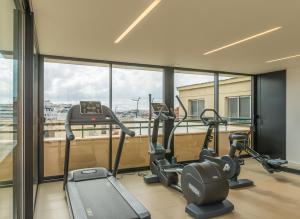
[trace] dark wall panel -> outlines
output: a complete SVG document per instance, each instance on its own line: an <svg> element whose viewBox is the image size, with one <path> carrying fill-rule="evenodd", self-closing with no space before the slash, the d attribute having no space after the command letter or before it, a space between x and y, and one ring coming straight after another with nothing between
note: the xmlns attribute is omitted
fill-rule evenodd
<svg viewBox="0 0 300 219"><path fill-rule="evenodd" d="M272 157L286 159L286 71L278 71L260 75L256 77L256 98L257 102L256 107L256 131L257 129L256 138L256 149L259 153L266 154L270 155Z"/></svg>

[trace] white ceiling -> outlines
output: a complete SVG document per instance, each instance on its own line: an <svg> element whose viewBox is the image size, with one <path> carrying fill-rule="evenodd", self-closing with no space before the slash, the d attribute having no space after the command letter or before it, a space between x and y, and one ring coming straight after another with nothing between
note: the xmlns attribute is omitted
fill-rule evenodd
<svg viewBox="0 0 300 219"><path fill-rule="evenodd" d="M246 73L260 73L292 67L300 66L300 58L267 64L265 61L288 56L300 53L300 0L294 0L164 0L131 32L118 44L113 44L117 37L151 4L152 0L54 0L48 1L32 0L32 7L35 14L37 32L40 50L42 54L128 62L215 70ZM202 53L278 26L283 26L280 30L264 36L206 56Z"/></svg>

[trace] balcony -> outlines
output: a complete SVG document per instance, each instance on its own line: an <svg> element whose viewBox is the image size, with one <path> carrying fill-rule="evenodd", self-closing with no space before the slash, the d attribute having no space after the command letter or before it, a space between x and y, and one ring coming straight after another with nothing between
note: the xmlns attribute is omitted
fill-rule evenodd
<svg viewBox="0 0 300 219"><path fill-rule="evenodd" d="M82 126L74 126L73 130L77 138L71 144L72 147L70 165L70 169L74 169L97 166L101 166L108 167L109 159L109 126L103 126L99 127L80 125ZM63 175L65 145L65 131L63 122L46 122L44 129L44 177ZM136 132L136 136L132 138L128 137L126 139L120 165L120 169L144 167L149 165L148 144L148 121L123 121L128 127ZM198 120L186 120L178 128L175 134L175 155L178 161L182 161L197 160L202 145L206 134L206 127ZM220 127L219 138L219 145L220 156L227 153L229 146L228 135L233 131L242 131L249 130L250 121L247 119L231 119L228 128ZM8 140L6 144L2 144L1 151L1 160L0 167L3 171L0 174L0 181L9 181L12 177L12 156L13 142ZM112 161L113 163L119 138L119 131L116 127L112 127ZM0 130L0 135L8 137L12 135L15 131L12 130L13 125L9 124ZM162 133L157 140L162 141Z"/></svg>

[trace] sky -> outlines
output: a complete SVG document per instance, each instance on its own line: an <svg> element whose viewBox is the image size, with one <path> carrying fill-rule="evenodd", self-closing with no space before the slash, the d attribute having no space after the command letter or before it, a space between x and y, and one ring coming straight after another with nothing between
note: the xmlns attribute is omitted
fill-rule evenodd
<svg viewBox="0 0 300 219"><path fill-rule="evenodd" d="M47 62L45 65L45 99L55 103L77 103L81 100L101 100L102 103L108 105L109 91L109 86L108 82L109 78L109 68L107 67L77 65ZM153 70L136 68L128 68L114 67L112 74L113 110L118 111L128 110L136 108L136 99L140 98L139 105L139 109L144 110L148 110L149 93L153 95L154 101L161 102L163 92L162 87L163 75L162 70L158 69ZM191 84L213 81L214 77L213 76L190 74L181 74L177 73L175 77L175 87Z"/></svg>
<svg viewBox="0 0 300 219"><path fill-rule="evenodd" d="M109 95L109 70L108 66L90 66L84 65L46 62L44 68L45 72L44 79L44 90L45 100L49 100L54 103L66 103L77 104L81 100L88 100L101 101L103 105L108 105ZM161 102L163 92L162 87L163 75L162 70L156 69L124 68L116 66L113 70L112 86L113 92L113 109L119 111L134 109L136 108L136 99L140 98L139 105L139 109L148 110L148 96L151 92L154 101ZM12 103L12 84L13 80L12 73L12 60L5 59L0 57L0 103ZM175 95L178 94L176 88L180 86L213 81L214 79L213 75L188 74L180 72L176 72L175 77ZM177 101L174 106L178 106Z"/></svg>

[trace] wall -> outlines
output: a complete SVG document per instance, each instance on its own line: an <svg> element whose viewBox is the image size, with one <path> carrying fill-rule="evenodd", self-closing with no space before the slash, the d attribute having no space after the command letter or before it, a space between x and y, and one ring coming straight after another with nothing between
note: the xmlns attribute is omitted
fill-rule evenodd
<svg viewBox="0 0 300 219"><path fill-rule="evenodd" d="M286 107L286 140L287 160L290 162L300 163L300 142L299 138L300 130L300 101L299 97L300 91L300 67L296 68L290 69L287 70L287 79L286 84L287 82L286 90L287 88L286 95L287 95L286 102L287 100Z"/></svg>
<svg viewBox="0 0 300 219"><path fill-rule="evenodd" d="M251 96L251 77L237 77L235 78L225 80L221 80L219 86L219 112L221 116L227 116L227 103L226 99L229 97L246 96ZM179 96L187 110L188 108L188 100L199 99L203 99L205 102L205 108L214 108L214 83L210 82L206 83L180 87L179 90ZM181 108L179 114L182 115L182 110Z"/></svg>

